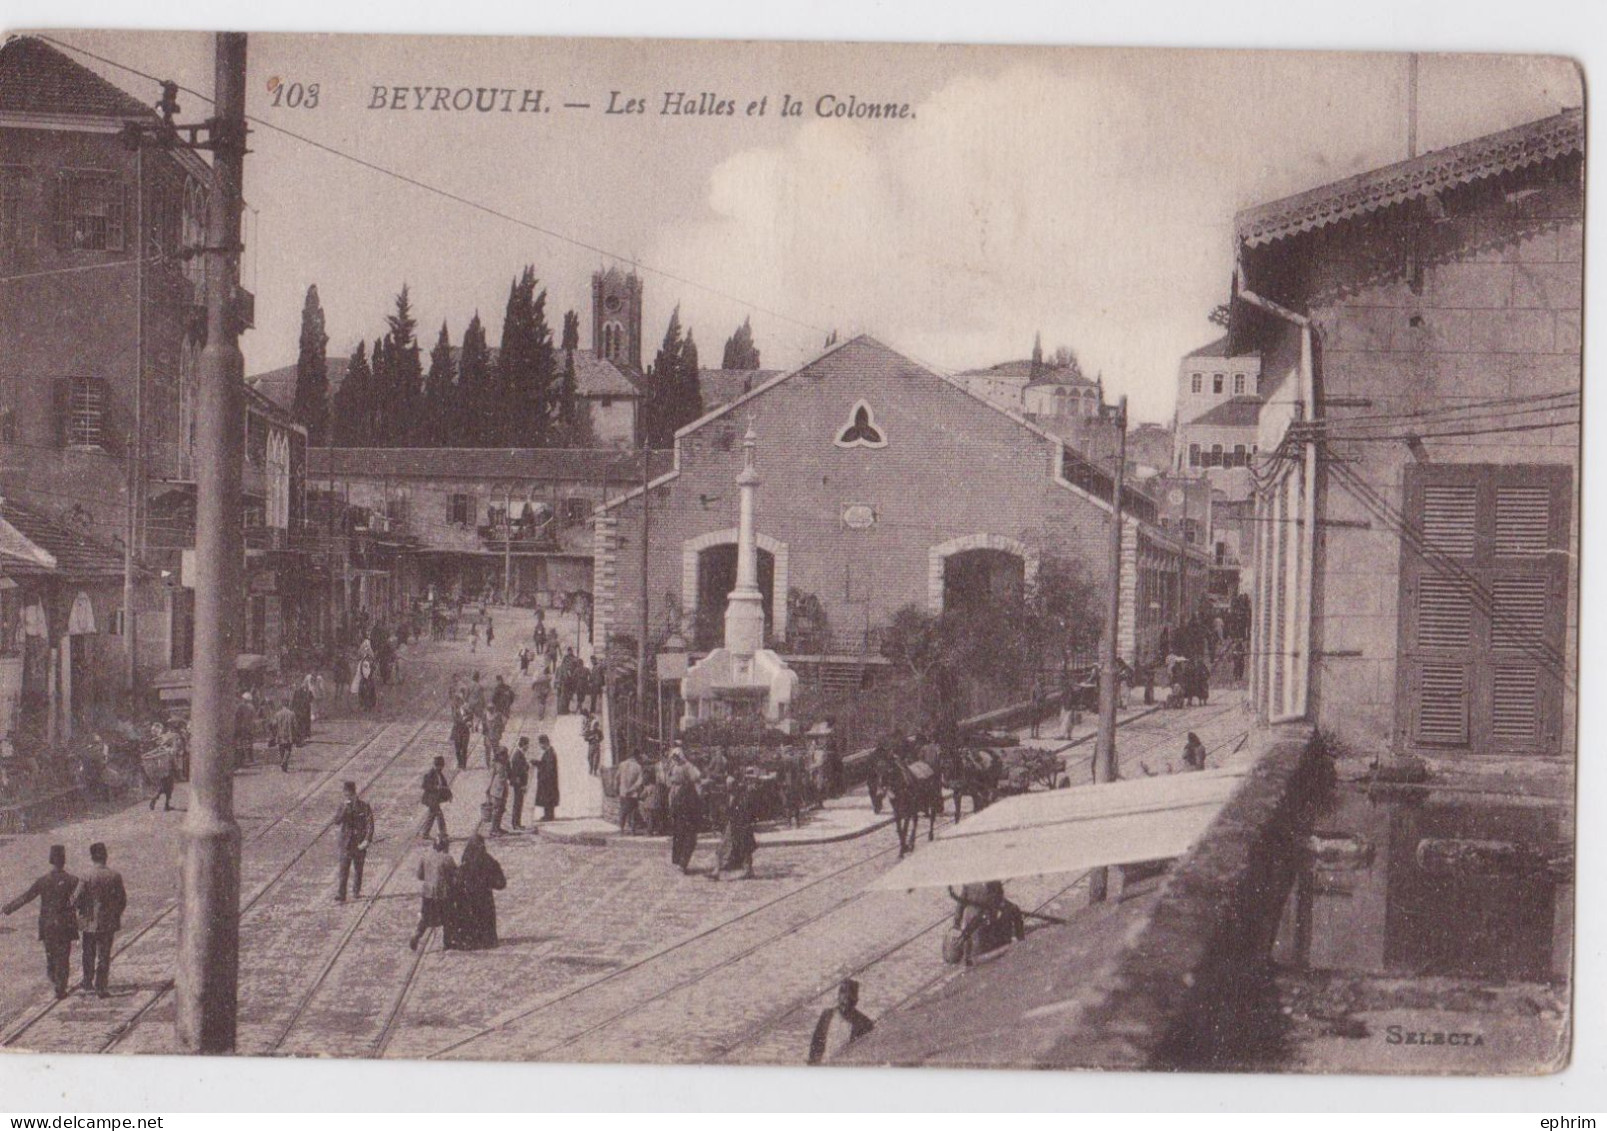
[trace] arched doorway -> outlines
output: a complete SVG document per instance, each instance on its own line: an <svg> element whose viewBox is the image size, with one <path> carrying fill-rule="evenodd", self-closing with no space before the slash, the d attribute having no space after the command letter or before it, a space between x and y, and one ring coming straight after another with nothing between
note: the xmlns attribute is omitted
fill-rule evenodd
<svg viewBox="0 0 1607 1131"><path fill-rule="evenodd" d="M696 571L696 599L693 629L694 647L701 650L714 648L723 644L725 611L729 594L735 588L737 573L737 545L733 541L706 546L697 552ZM776 564L775 555L761 546L757 549L758 584L763 600L767 640L774 630L774 599Z"/></svg>
<svg viewBox="0 0 1607 1131"><path fill-rule="evenodd" d="M1005 604L1020 600L1025 591L1026 561L1021 555L1004 549L979 548L965 550L949 555L944 559L942 608L946 612L958 612L994 604Z"/></svg>

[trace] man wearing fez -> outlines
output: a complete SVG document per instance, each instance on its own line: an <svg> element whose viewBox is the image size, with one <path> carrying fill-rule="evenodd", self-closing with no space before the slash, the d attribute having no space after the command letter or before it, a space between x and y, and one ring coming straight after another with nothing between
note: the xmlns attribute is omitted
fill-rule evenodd
<svg viewBox="0 0 1607 1131"><path fill-rule="evenodd" d="M50 871L40 877L20 896L5 905L0 911L8 916L35 898L40 900L38 937L44 946L48 976L59 999L67 996L70 973L72 944L79 934L72 898L78 883L78 878L66 870L66 851L63 845L52 845L49 850Z"/></svg>
<svg viewBox="0 0 1607 1131"><path fill-rule="evenodd" d="M344 782L344 800L336 819L338 843L340 852L338 902L345 902L349 877L353 880L352 893L355 898L360 898L366 852L374 836L374 818L372 808L358 797L356 783L348 780Z"/></svg>

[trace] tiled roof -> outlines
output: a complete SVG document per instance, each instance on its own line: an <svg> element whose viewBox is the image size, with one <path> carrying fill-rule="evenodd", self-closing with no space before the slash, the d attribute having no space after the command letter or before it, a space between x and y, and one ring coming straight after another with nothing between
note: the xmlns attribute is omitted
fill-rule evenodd
<svg viewBox="0 0 1607 1131"><path fill-rule="evenodd" d="M1229 338L1225 335L1216 340L1185 355L1185 357L1215 357L1224 358L1232 356L1229 344Z"/></svg>
<svg viewBox="0 0 1607 1131"><path fill-rule="evenodd" d="M639 451L616 449L521 448L517 449L459 448L335 448L310 448L307 453L308 477L405 478L432 480L540 480L545 481L632 484L641 480L641 457ZM672 467L673 452L652 452L649 474L657 476Z"/></svg>
<svg viewBox="0 0 1607 1131"><path fill-rule="evenodd" d="M1235 217L1239 241L1253 247L1454 187L1584 150L1583 110L1578 108L1373 170L1302 193L1242 211Z"/></svg>
<svg viewBox="0 0 1607 1131"><path fill-rule="evenodd" d="M699 383L703 406L707 410L729 403L779 374L781 370L755 369L719 369L705 368L699 370Z"/></svg>
<svg viewBox="0 0 1607 1131"><path fill-rule="evenodd" d="M1214 407L1188 422L1190 426L1199 425L1222 427L1254 427L1258 422L1263 401L1259 397L1242 396L1233 398Z"/></svg>
<svg viewBox="0 0 1607 1131"><path fill-rule="evenodd" d="M575 354L577 391L583 396L641 396L641 391L631 378L608 360L597 358L591 351L577 350ZM253 376L247 383L283 408L289 409L293 405L297 366L291 364ZM332 396L343 383L349 358L344 356L326 358L326 371ZM494 347L490 351L491 362L494 366L498 351ZM456 364L460 350L453 347L453 359ZM427 351L422 359L427 372L428 356ZM562 366L561 351L558 360Z"/></svg>
<svg viewBox="0 0 1607 1131"><path fill-rule="evenodd" d="M576 349L574 353L577 393L582 396L642 396L641 390L628 376L610 361L598 357L590 351ZM561 353L559 365L563 365Z"/></svg>
<svg viewBox="0 0 1607 1131"><path fill-rule="evenodd" d="M44 41L32 36L13 36L0 47L0 111L23 113L76 115L109 118L157 118L154 110Z"/></svg>
<svg viewBox="0 0 1607 1131"><path fill-rule="evenodd" d="M0 517L31 543L56 559L56 574L69 579L80 579L123 576L124 565L123 554L23 504L7 499L0 507ZM10 573L13 569L14 555L8 554L3 570Z"/></svg>
<svg viewBox="0 0 1607 1131"><path fill-rule="evenodd" d="M1014 383L1040 385L1050 384L1061 385L1075 385L1093 387L1095 382L1067 368L1043 368L1037 379L1033 379L1033 363L1029 358L1003 362L989 367L967 370L954 375L959 379L971 377L985 377L992 380Z"/></svg>

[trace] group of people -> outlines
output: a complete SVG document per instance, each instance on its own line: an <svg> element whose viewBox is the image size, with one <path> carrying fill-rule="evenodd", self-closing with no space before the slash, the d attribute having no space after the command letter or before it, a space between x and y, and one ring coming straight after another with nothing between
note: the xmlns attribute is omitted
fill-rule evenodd
<svg viewBox="0 0 1607 1131"><path fill-rule="evenodd" d="M428 930L441 928L443 950L474 950L494 948L498 943L495 892L506 889L506 876L499 862L489 852L484 837L477 833L469 837L458 860L452 858L448 836L443 832L437 835L430 850L419 862L416 873L421 885L421 903L419 920L408 946L416 951Z"/></svg>
<svg viewBox="0 0 1607 1131"><path fill-rule="evenodd" d="M113 940L128 904L122 876L108 865L107 845L97 841L89 846L90 866L80 878L67 870L66 846L53 844L48 851L49 871L37 878L26 891L0 908L8 916L34 900L39 900L38 935L45 952L47 975L59 1000L68 996L71 973L71 952L74 941L82 941L82 977L79 990L105 998L109 996L108 988Z"/></svg>
<svg viewBox="0 0 1607 1131"><path fill-rule="evenodd" d="M519 656L521 676L529 677L538 660L541 664L531 679L537 719L546 719L548 701L556 694L556 714L560 716L576 710L588 714L596 714L606 689L607 675L601 659L594 655L590 667L576 655L573 647L560 649L554 629L552 636L544 645L536 642L543 650L539 652L528 646L521 649Z"/></svg>
<svg viewBox="0 0 1607 1131"><path fill-rule="evenodd" d="M630 836L640 831L669 833L672 865L689 875L699 834L710 817L710 809L716 807L721 836L710 878L718 880L730 873L740 873L744 879L753 877L760 789L753 773L726 773L723 766L700 769L677 743L666 756L648 769L631 753L620 763L616 779L620 806L620 831Z"/></svg>
<svg viewBox="0 0 1607 1131"><path fill-rule="evenodd" d="M507 835L502 823L508 812L511 795L511 829L523 829L523 808L528 787L534 782L533 808L542 809L541 822L552 821L561 798L557 755L549 737L544 734L538 736L536 754L531 757L528 736L521 736L511 757L506 747L499 748L493 758L486 795L489 808L489 836Z"/></svg>

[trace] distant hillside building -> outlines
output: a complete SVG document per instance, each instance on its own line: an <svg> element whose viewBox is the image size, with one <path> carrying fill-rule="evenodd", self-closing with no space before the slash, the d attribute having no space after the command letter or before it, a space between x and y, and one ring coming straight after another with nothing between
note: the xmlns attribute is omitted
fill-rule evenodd
<svg viewBox="0 0 1607 1131"><path fill-rule="evenodd" d="M1247 469L1257 450L1257 431L1263 391L1260 357L1252 353L1232 354L1225 336L1185 356L1180 364L1174 421L1173 469L1182 474L1204 475L1230 499L1248 498L1252 487Z"/></svg>

